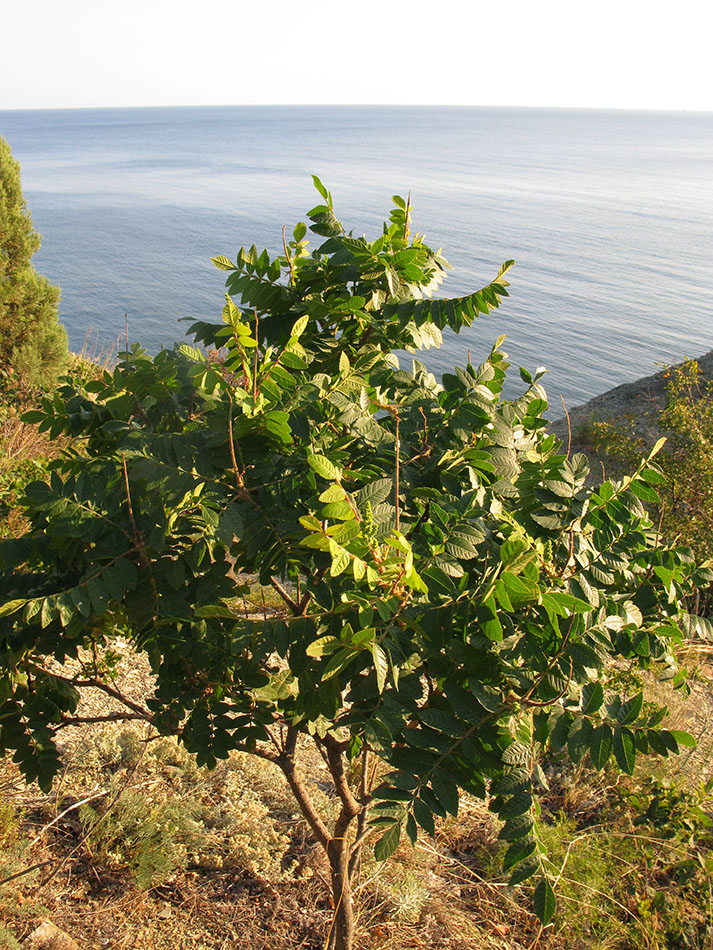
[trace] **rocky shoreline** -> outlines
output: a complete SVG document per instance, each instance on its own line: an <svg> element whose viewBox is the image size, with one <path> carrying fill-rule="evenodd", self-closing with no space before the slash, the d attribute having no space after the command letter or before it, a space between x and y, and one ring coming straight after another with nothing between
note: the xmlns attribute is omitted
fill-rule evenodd
<svg viewBox="0 0 713 950"><path fill-rule="evenodd" d="M629 383L622 384L576 407L568 408L569 424L566 417L552 421L547 430L555 435L567 446L571 429L571 452L583 451L589 455L593 455L589 434L590 422L595 421L632 421L636 434L652 445L662 434L657 424L658 414L665 404L665 392L668 369L664 368L657 372ZM701 372L701 381L706 382L713 379L713 350L696 359Z"/></svg>

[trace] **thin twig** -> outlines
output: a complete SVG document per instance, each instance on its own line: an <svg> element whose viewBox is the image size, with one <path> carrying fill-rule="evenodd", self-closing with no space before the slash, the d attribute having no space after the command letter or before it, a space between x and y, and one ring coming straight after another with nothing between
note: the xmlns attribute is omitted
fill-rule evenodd
<svg viewBox="0 0 713 950"><path fill-rule="evenodd" d="M160 613L159 604L159 595L144 542L136 523L133 511L125 453L122 453L122 462L130 522L134 536L135 547L138 553L141 566L148 572L149 578L153 593L155 610L154 619L156 619Z"/></svg>
<svg viewBox="0 0 713 950"><path fill-rule="evenodd" d="M290 274L290 283L294 285L295 283L295 275L293 262L288 250L286 239L286 226L283 225L282 233L283 247Z"/></svg>
<svg viewBox="0 0 713 950"><path fill-rule="evenodd" d="M96 793L88 797L69 806L52 820L41 828L40 830L30 842L30 847L34 846L40 839L44 833L56 824L69 813L93 801L106 796L110 794L110 790L106 789Z"/></svg>
<svg viewBox="0 0 713 950"><path fill-rule="evenodd" d="M31 662L25 661L25 667L32 670L65 682L77 688L88 687L96 688L116 699L128 708L139 714L140 717L149 723L153 723L153 716L149 711L124 696L120 691L97 679L93 678L83 680L67 677Z"/></svg>
<svg viewBox="0 0 713 950"><path fill-rule="evenodd" d="M0 880L0 887L1 887L10 882L33 872L52 863L52 859L47 859L49 860L42 861Z"/></svg>
<svg viewBox="0 0 713 950"><path fill-rule="evenodd" d="M76 845L59 863L37 886L37 890L44 888L59 872L73 856L84 844L91 833L95 830L98 825L103 823L116 805L136 773L143 758L148 745L144 745L138 758L132 769L128 772L125 780L107 807L106 811L101 815L91 831L85 834Z"/></svg>
<svg viewBox="0 0 713 950"><path fill-rule="evenodd" d="M128 473L127 469L125 453L122 453L122 462L128 507L129 517L135 540L138 544L139 534L134 515L130 491Z"/></svg>
<svg viewBox="0 0 713 950"><path fill-rule="evenodd" d="M56 728L57 730L69 727L90 724L94 724L104 722L121 722L133 720L149 721L143 713L115 712L103 715L83 717L64 717Z"/></svg>
<svg viewBox="0 0 713 950"><path fill-rule="evenodd" d="M274 577L270 577L271 585L290 608L294 615L298 616L301 612L300 604L294 600L280 583Z"/></svg>
<svg viewBox="0 0 713 950"><path fill-rule="evenodd" d="M257 381L258 359L259 340L258 335L258 314L257 307L254 308L255 328L255 337L256 343L254 355L253 370L253 401L255 404L257 397Z"/></svg>
<svg viewBox="0 0 713 950"><path fill-rule="evenodd" d="M235 450L233 430L233 397L228 388L227 393L229 401L228 426L229 430L229 445L237 489L241 493L245 492L245 483L238 466Z"/></svg>
<svg viewBox="0 0 713 950"><path fill-rule="evenodd" d="M395 447L395 531L400 532L400 504L399 500L400 488L400 418L397 410L395 413L395 434L396 438Z"/></svg>
<svg viewBox="0 0 713 950"><path fill-rule="evenodd" d="M563 408L567 422L568 432L567 459L569 457L571 449L572 436L571 423L570 416L565 403L564 397L561 394L560 396Z"/></svg>

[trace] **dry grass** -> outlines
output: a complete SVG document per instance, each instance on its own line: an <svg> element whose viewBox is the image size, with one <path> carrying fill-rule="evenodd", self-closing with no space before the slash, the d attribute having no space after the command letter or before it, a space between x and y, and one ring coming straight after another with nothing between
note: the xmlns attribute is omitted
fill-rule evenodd
<svg viewBox="0 0 713 950"><path fill-rule="evenodd" d="M13 406L8 409L4 418L0 418L0 444L2 451L0 458L0 471L7 471L17 466L20 461L28 461L56 457L59 453L58 447L49 438L47 434L39 431L37 426L23 422L20 417L22 412Z"/></svg>
<svg viewBox="0 0 713 950"><path fill-rule="evenodd" d="M0 763L0 878L41 865L0 887L0 913L8 938L0 928L0 947L13 947L9 939L22 940L47 916L89 950L111 948L163 950L253 947L274 950L321 950L331 919L327 870L277 769L239 753L212 772L197 768L191 757L172 740L152 738L137 727L114 725L63 731L65 769L49 796L25 785L11 761ZM705 903L679 897L668 865L687 849L678 842L660 840L649 830L636 828L623 803L626 781L615 775L553 765L549 768L550 791L542 800L550 853L560 874L560 917L543 932L530 912L527 892L513 891L502 884L497 824L483 803L462 796L459 818L438 823L436 838L423 837L415 850L404 842L393 860L381 866L366 854L357 885L359 950L556 950L711 949L703 942L669 943L658 916L647 909L647 889L663 888L701 932L705 925ZM703 749L689 758L664 760L666 772L696 784L711 761L710 688L703 675L708 657L697 657L693 696L687 700L652 680L646 688L651 699L668 701L673 710L670 725L699 734ZM151 692L151 670L118 640L118 684L135 701ZM302 760L320 807L330 809L331 793L325 766L317 754ZM109 711L109 699L98 691L87 691L81 713Z"/></svg>

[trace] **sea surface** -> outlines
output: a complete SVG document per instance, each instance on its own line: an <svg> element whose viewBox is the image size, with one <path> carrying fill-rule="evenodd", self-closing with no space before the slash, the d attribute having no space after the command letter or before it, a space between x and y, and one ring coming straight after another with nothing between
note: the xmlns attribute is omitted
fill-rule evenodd
<svg viewBox="0 0 713 950"><path fill-rule="evenodd" d="M212 266L209 257L253 244L280 253L282 224L293 227L318 200L309 175L316 172L334 194L335 210L349 231L376 237L388 216L392 194L412 194L414 226L455 265L442 293L462 294L490 282L505 259L515 258L509 300L497 311L423 356L437 374L486 355L499 333L507 333L506 349L516 367L546 365L552 417L562 414L561 399L573 406L614 386L655 371L657 363L669 363L713 349L713 114L431 107L324 107L212 107L0 112L0 129L21 164L23 189L43 242L35 267L62 287L61 319L67 327L72 349L114 350L128 312L129 335L154 351L186 337L185 317L220 320L226 276ZM520 385L515 371L510 394Z"/></svg>

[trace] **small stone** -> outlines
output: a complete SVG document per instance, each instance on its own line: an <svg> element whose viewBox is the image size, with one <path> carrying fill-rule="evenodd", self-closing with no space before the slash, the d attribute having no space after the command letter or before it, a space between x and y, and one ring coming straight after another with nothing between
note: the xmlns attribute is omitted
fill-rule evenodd
<svg viewBox="0 0 713 950"><path fill-rule="evenodd" d="M45 920L41 924L25 941L25 947L28 950L79 950L79 946L74 939L54 925L49 920Z"/></svg>
<svg viewBox="0 0 713 950"><path fill-rule="evenodd" d="M158 915L159 919L166 920L171 918L172 914L172 909L171 904L165 903Z"/></svg>

